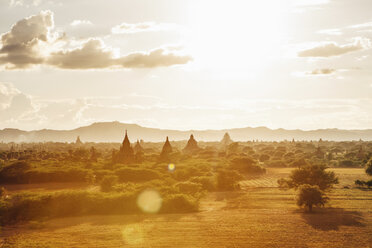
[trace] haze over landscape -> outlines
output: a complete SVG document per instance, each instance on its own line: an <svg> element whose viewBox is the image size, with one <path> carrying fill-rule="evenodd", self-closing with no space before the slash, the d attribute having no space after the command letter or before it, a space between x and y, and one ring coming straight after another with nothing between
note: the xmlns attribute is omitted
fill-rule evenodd
<svg viewBox="0 0 372 248"><path fill-rule="evenodd" d="M370 13L372 3L368 0L333 0L233 1L193 1L170 0L108 1L4 0L0 2L0 32L1 36L0 65L0 128L17 128L25 130L46 129L72 129L98 122L117 121L155 128L183 130L198 129L223 129L264 126L274 129L278 128L311 130L332 128L347 129L368 129L372 127L371 31L372 27Z"/></svg>
<svg viewBox="0 0 372 248"><path fill-rule="evenodd" d="M121 247L228 248L372 248L372 0L69 0L0 0L0 248L117 248Z"/></svg>
<svg viewBox="0 0 372 248"><path fill-rule="evenodd" d="M285 140L292 141L293 139L299 141L317 141L320 139L332 141L356 141L363 140L368 141L372 140L372 129L366 130L350 130L328 129L304 131L300 130L271 129L264 127L250 128L252 127L217 130L188 130L184 131L168 129L161 129L144 127L134 124L128 124L117 122L103 122L101 123L95 123L91 125L70 130L54 130L48 129L32 131L26 131L15 129L6 129L0 130L0 142L75 142L77 136L80 136L81 140L87 142L121 142L124 135L124 130L128 130L129 136L132 140L142 140L152 142L162 142L167 135L172 140L186 140L192 133L199 141L220 141L225 133L228 132L233 140L238 141L281 141Z"/></svg>

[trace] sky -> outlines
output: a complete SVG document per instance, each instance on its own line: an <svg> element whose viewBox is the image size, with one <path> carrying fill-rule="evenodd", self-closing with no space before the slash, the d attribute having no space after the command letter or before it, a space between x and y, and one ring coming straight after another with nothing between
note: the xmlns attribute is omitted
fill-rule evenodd
<svg viewBox="0 0 372 248"><path fill-rule="evenodd" d="M329 128L352 129L372 129L372 1L368 0L240 0L187 0L62 0L0 0L0 128L17 128L26 130L43 129L70 129L103 121L117 121L149 127L168 129L217 129L266 126L270 128L301 129L307 130Z"/></svg>

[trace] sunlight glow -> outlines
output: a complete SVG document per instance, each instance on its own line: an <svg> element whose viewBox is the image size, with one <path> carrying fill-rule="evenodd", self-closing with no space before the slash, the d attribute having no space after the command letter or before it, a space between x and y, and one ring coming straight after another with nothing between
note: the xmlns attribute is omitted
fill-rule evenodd
<svg viewBox="0 0 372 248"><path fill-rule="evenodd" d="M122 235L125 242L130 245L138 245L143 243L144 241L144 236L142 228L139 224L129 224L131 225L126 225L122 230Z"/></svg>
<svg viewBox="0 0 372 248"><path fill-rule="evenodd" d="M171 163L168 165L168 170L172 172L175 170L175 164Z"/></svg>
<svg viewBox="0 0 372 248"><path fill-rule="evenodd" d="M190 28L189 41L188 45L195 57L195 61L200 61L201 66L216 69L221 72L220 69L224 68L223 73L233 74L236 71L243 69L248 73L256 72L258 70L262 70L269 60L277 56L280 51L280 45L286 37L287 19L289 8L289 3L285 1L266 0L260 1L241 1L223 2L208 0L203 1L191 1L189 22Z"/></svg>
<svg viewBox="0 0 372 248"><path fill-rule="evenodd" d="M160 209L162 205L162 199L160 195L157 191L153 190L145 190L138 196L137 200L137 204L138 206L143 212L148 213L157 213Z"/></svg>

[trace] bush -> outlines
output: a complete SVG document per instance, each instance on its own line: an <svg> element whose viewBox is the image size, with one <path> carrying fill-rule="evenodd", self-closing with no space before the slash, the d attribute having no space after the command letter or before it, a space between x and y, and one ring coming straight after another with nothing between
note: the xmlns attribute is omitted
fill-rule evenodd
<svg viewBox="0 0 372 248"><path fill-rule="evenodd" d="M324 193L320 190L318 186L311 185L305 184L300 187L299 190L297 201L297 205L300 206L304 206L308 207L309 212L312 212L312 209L313 205L318 206L324 206L324 205L328 200Z"/></svg>
<svg viewBox="0 0 372 248"><path fill-rule="evenodd" d="M191 196L190 196L183 194L173 194L175 195L170 195L166 196L163 200L163 205L161 209L162 214L163 213L181 213L194 212L198 210L199 204L197 200Z"/></svg>
<svg viewBox="0 0 372 248"><path fill-rule="evenodd" d="M232 170L221 170L217 172L217 188L220 190L235 190L239 189L239 187L238 182L243 179L243 176L236 171Z"/></svg>
<svg viewBox="0 0 372 248"><path fill-rule="evenodd" d="M358 187L362 187L367 183L365 181L359 180L355 180L355 185L357 185Z"/></svg>
<svg viewBox="0 0 372 248"><path fill-rule="evenodd" d="M281 168L286 167L286 163L284 161L280 160L274 160L272 161L268 161L264 164L268 167Z"/></svg>
<svg viewBox="0 0 372 248"><path fill-rule="evenodd" d="M283 178L278 180L279 186L283 188L292 188L297 189L302 185L307 184L317 186L322 190L326 190L332 188L334 184L338 184L338 179L333 171L325 171L326 167L323 165L310 165L303 167L299 168L292 171L288 179Z"/></svg>
<svg viewBox="0 0 372 248"><path fill-rule="evenodd" d="M202 188L203 189L209 191L215 191L216 189L216 181L214 177L210 176L197 176L199 177L194 177L189 180L192 182L193 182L201 184Z"/></svg>
<svg viewBox="0 0 372 248"><path fill-rule="evenodd" d="M189 194L195 195L202 192L202 186L200 183L188 182L180 182L175 185L176 188L180 193Z"/></svg>
<svg viewBox="0 0 372 248"><path fill-rule="evenodd" d="M117 183L118 179L118 177L114 175L105 175L100 183L100 185L101 191L106 192L112 191L113 190L113 186Z"/></svg>
<svg viewBox="0 0 372 248"><path fill-rule="evenodd" d="M270 159L270 156L266 154L261 154L259 157L259 161L262 162L264 162Z"/></svg>
<svg viewBox="0 0 372 248"><path fill-rule="evenodd" d="M92 170L83 169L74 167L60 168L32 168L28 163L24 162L17 162L15 163L3 168L0 172L0 181L3 183L19 184L32 183L61 182L88 182L92 181L93 175Z"/></svg>
<svg viewBox="0 0 372 248"><path fill-rule="evenodd" d="M19 161L21 162L16 162L7 166L3 167L1 171L0 172L0 182L5 183L24 183L24 172L31 168L29 164L23 161Z"/></svg>
<svg viewBox="0 0 372 248"><path fill-rule="evenodd" d="M262 174L266 172L266 169L258 165L256 161L249 157L238 157L240 158L235 158L230 161L230 166L231 168L239 171L239 172L253 174Z"/></svg>
<svg viewBox="0 0 372 248"><path fill-rule="evenodd" d="M151 180L160 178L160 174L157 171L149 169L143 168L135 168L125 167L127 168L122 168L115 171L116 176L117 175L120 182L138 182Z"/></svg>
<svg viewBox="0 0 372 248"><path fill-rule="evenodd" d="M51 193L24 193L16 194L8 199L0 200L0 225L10 224L22 221L37 220L41 218L53 218L60 217L105 214L105 215L114 214L136 214L142 212L137 205L137 193L107 193L87 191L78 191L62 191ZM194 212L198 210L198 199L184 194L172 194L164 196L161 212L166 213L177 213Z"/></svg>
<svg viewBox="0 0 372 248"><path fill-rule="evenodd" d="M353 161L349 160L343 160L339 162L339 166L342 167L353 167L354 165Z"/></svg>
<svg viewBox="0 0 372 248"><path fill-rule="evenodd" d="M366 167L365 171L368 175L372 176L372 157L370 160L369 158L369 162L368 160L365 166Z"/></svg>

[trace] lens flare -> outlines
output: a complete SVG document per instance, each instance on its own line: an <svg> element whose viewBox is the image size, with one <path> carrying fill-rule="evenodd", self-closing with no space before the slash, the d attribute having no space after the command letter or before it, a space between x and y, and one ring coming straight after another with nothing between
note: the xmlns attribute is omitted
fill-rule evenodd
<svg viewBox="0 0 372 248"><path fill-rule="evenodd" d="M138 206L143 212L148 213L155 213L159 211L162 205L162 199L160 195L157 191L153 190L145 190L138 196L137 200L137 204Z"/></svg>
<svg viewBox="0 0 372 248"><path fill-rule="evenodd" d="M125 242L130 245L135 245L142 244L144 240L144 235L142 227L138 224L132 224L125 226L122 230L122 235Z"/></svg>
<svg viewBox="0 0 372 248"><path fill-rule="evenodd" d="M175 169L175 164L171 163L168 165L168 170L170 171L174 171Z"/></svg>

